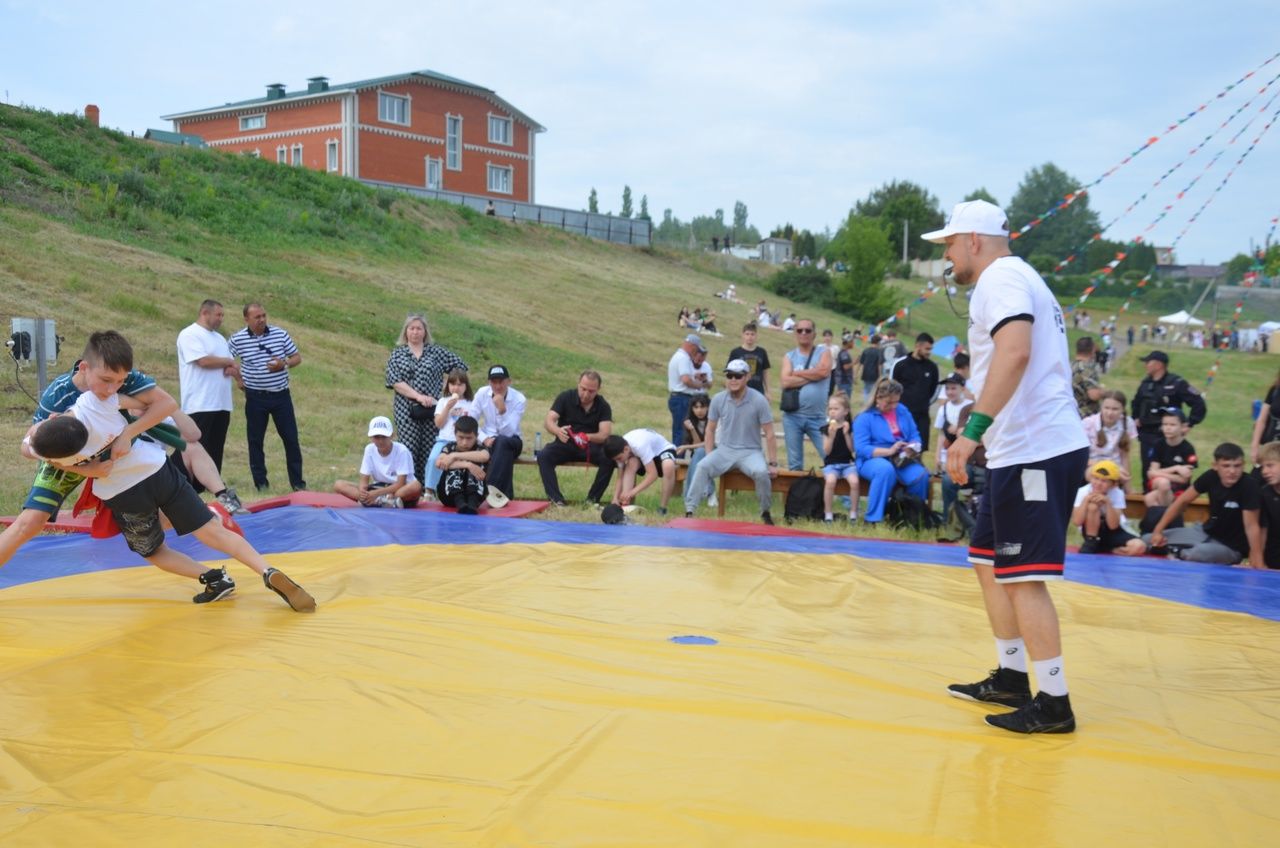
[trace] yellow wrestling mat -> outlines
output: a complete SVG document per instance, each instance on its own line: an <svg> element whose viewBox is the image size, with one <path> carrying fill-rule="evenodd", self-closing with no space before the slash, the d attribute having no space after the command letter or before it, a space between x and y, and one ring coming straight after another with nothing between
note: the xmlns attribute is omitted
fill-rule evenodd
<svg viewBox="0 0 1280 848"><path fill-rule="evenodd" d="M1014 736L984 725L987 708L947 697L946 683L980 679L993 664L994 650L974 578L963 568L861 560L848 556L551 543L541 544L390 546L271 555L320 602L315 616L295 615L238 564L238 595L206 607L188 602L196 587L148 566L62 577L0 591L0 735L0 846L49 846L594 846L1258 846L1280 841L1280 624L1248 615L1218 612L1072 583L1055 585L1079 730L1070 736ZM708 636L715 644L673 643L678 636Z"/></svg>

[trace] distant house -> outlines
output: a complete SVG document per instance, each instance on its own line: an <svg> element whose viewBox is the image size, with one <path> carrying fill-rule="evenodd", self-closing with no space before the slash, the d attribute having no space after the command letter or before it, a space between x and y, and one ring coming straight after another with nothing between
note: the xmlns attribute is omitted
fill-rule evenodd
<svg viewBox="0 0 1280 848"><path fill-rule="evenodd" d="M1183 265L1157 265L1156 274L1159 279L1174 281L1207 282L1224 278L1227 270L1225 265L1205 265L1201 264Z"/></svg>
<svg viewBox="0 0 1280 848"><path fill-rule="evenodd" d="M172 121L175 135L196 137L215 149L274 159L280 163L336 173L351 177L406 186L443 190L532 203L535 195L535 136L546 129L489 89L431 71L425 70L331 86L327 77L310 77L306 89L287 93L284 83L269 84L264 97L165 115L162 119Z"/></svg>
<svg viewBox="0 0 1280 848"><path fill-rule="evenodd" d="M792 242L788 239L772 237L763 240L759 245L760 258L764 261L773 264L784 264L791 261L792 255Z"/></svg>

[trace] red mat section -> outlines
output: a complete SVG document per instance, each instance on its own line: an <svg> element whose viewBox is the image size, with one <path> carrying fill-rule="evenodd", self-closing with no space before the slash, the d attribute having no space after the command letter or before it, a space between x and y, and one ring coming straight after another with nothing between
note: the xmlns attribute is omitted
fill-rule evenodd
<svg viewBox="0 0 1280 848"><path fill-rule="evenodd" d="M358 504L343 496L333 493L302 491L285 495L273 497L245 504L246 508L254 513L269 509L288 506L306 506L320 508L360 508ZM495 510L486 505L481 507L479 514L503 517L523 517L543 511L549 507L549 501L510 500L502 509ZM420 502L415 508L420 510L451 513L457 510L434 503Z"/></svg>
<svg viewBox="0 0 1280 848"><path fill-rule="evenodd" d="M792 528L784 525L766 525L761 523L710 519L676 518L666 523L666 527L698 530L746 536L818 537L823 538L831 538L833 534L829 534Z"/></svg>
<svg viewBox="0 0 1280 848"><path fill-rule="evenodd" d="M290 506L306 506L318 508L358 508L358 504L338 494L303 491L285 495L272 497L245 504L246 509L255 513L274 508ZM510 500L502 509L495 510L486 505L481 507L479 515L517 518L532 515L543 511L549 507L549 501ZM72 518L70 510L62 510L57 519L46 524L45 532L66 532L89 533L93 515L87 514ZM415 509L449 513L457 511L434 503L419 503ZM0 526L7 526L13 523L15 516L0 517Z"/></svg>

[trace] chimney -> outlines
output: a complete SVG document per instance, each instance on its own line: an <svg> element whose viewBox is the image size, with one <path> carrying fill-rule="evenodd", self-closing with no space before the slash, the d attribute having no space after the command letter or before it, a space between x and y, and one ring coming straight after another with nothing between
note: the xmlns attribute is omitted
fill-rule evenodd
<svg viewBox="0 0 1280 848"><path fill-rule="evenodd" d="M284 84L279 83L267 84L267 100L272 100L283 99L285 96L285 88Z"/></svg>
<svg viewBox="0 0 1280 848"><path fill-rule="evenodd" d="M93 104L87 104L84 110L85 119L94 127L100 126L100 111L98 106Z"/></svg>
<svg viewBox="0 0 1280 848"><path fill-rule="evenodd" d="M308 85L307 89L308 93L315 93L329 90L328 78L324 76L318 76L316 77L308 78Z"/></svg>

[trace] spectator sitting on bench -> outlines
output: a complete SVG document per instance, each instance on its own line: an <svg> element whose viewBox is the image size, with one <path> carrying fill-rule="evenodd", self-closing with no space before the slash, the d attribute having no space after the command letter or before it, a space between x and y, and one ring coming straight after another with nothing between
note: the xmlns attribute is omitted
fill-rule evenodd
<svg viewBox="0 0 1280 848"><path fill-rule="evenodd" d="M910 494L923 500L927 497L929 472L919 460L920 440L914 419L908 411L899 405L902 393L901 383L883 377L876 386L871 404L854 421L855 460L859 476L870 481L864 522L871 524L883 521L885 508L895 484L902 484Z"/></svg>
<svg viewBox="0 0 1280 848"><path fill-rule="evenodd" d="M567 504L558 485L555 467L570 462L591 462L598 466L598 471L587 495L588 502L599 503L612 478L615 465L603 452L603 443L612 431L612 412L609 403L599 393L603 378L597 371L587 370L581 373L577 388L564 391L556 397L545 419L545 429L555 438L537 452L537 461L541 478L548 500L559 507Z"/></svg>
<svg viewBox="0 0 1280 848"><path fill-rule="evenodd" d="M686 517L692 517L701 493L706 491L712 481L732 469L737 469L754 481L763 523L771 525L772 480L777 476L776 440L771 409L763 395L746 385L752 369L744 360L730 360L725 367L726 389L712 397L705 436L706 455L698 465L691 484L685 490Z"/></svg>
<svg viewBox="0 0 1280 848"><path fill-rule="evenodd" d="M1073 524L1081 529L1084 539L1079 549L1079 553L1113 553L1124 556L1137 556L1145 553L1148 547L1141 539L1126 531L1120 524L1127 499L1121 487L1123 480L1119 466L1111 460L1102 460L1095 463L1088 473L1088 482L1077 491L1071 518Z"/></svg>
<svg viewBox="0 0 1280 848"><path fill-rule="evenodd" d="M1178 497L1160 519L1152 533L1142 539L1152 548L1171 547L1178 558L1188 561L1234 565L1247 558L1250 568L1264 568L1260 521L1261 487L1253 477L1244 474L1244 450L1234 443L1222 443L1214 450L1212 469L1199 476L1190 487ZM1209 494L1209 521L1188 527L1169 529L1170 524L1192 500L1204 493Z"/></svg>
<svg viewBox="0 0 1280 848"><path fill-rule="evenodd" d="M656 479L662 479L662 488L659 515L666 515L668 504L674 490L676 479L676 448L665 437L650 429L638 429L627 432L624 436L610 435L604 442L603 449L606 456L618 465L619 473L612 502L621 506L632 505L639 494L654 483ZM637 484L637 476L645 478Z"/></svg>
<svg viewBox="0 0 1280 848"><path fill-rule="evenodd" d="M824 446L824 523L833 523L833 505L835 489L839 479L846 478L850 489L848 519L851 523L857 521L857 507L860 496L860 482L854 462L852 427L849 398L844 394L837 391L829 397L827 406L828 422L821 427Z"/></svg>
<svg viewBox="0 0 1280 848"><path fill-rule="evenodd" d="M1168 409L1161 418L1162 440L1152 448L1150 465L1147 470L1147 491L1143 497L1148 510L1143 522L1143 529L1149 532L1168 508L1188 487L1198 462L1195 447L1183 437L1186 430L1184 415L1177 409ZM1182 527L1181 519L1169 526Z"/></svg>

